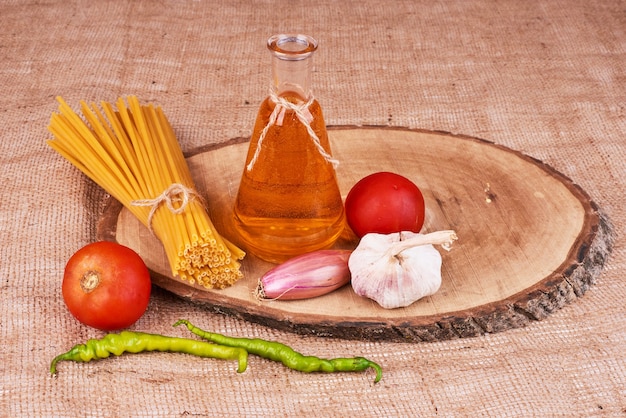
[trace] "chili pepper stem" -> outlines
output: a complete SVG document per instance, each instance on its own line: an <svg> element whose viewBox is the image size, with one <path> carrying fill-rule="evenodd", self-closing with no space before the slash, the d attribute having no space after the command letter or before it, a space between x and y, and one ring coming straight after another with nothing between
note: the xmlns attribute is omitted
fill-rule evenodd
<svg viewBox="0 0 626 418"><path fill-rule="evenodd" d="M58 362L68 360L73 360L74 351L76 351L73 349L69 351L69 352L61 354L55 357L52 361L50 367L50 372L52 375L56 375L57 371L56 366Z"/></svg>
<svg viewBox="0 0 626 418"><path fill-rule="evenodd" d="M375 370L376 374L376 376L374 380L374 383L378 383L382 378L382 367L378 364L372 361L362 357L358 358L368 363L368 367L370 367Z"/></svg>

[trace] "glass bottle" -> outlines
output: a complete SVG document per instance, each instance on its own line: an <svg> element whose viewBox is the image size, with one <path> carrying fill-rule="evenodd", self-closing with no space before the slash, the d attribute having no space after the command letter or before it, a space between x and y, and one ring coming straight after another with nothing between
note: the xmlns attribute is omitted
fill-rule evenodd
<svg viewBox="0 0 626 418"><path fill-rule="evenodd" d="M320 249L331 247L341 234L344 227L344 208L337 182L335 170L336 161L332 158L330 146L321 107L310 91L311 58L317 48L317 40L305 35L281 35L271 36L266 43L272 58L272 81L269 96L261 103L254 127L234 208L234 225L246 250L264 260L279 263L300 254Z"/></svg>

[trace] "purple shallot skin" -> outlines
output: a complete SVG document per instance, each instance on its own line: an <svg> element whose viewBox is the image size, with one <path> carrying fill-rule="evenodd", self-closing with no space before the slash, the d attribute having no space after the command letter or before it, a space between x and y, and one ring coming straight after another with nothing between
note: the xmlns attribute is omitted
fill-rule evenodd
<svg viewBox="0 0 626 418"><path fill-rule="evenodd" d="M352 250L320 250L295 257L271 269L260 278L255 294L260 299L285 300L295 300L306 299L325 295L349 283L351 275L348 265L348 260Z"/></svg>

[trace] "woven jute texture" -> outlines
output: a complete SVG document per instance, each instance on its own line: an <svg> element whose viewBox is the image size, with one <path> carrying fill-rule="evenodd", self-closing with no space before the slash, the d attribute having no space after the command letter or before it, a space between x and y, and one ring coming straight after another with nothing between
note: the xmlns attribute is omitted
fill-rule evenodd
<svg viewBox="0 0 626 418"><path fill-rule="evenodd" d="M0 339L0 417L71 417L282 416L481 417L626 416L626 240L626 1L547 0L369 1L227 1L1 0L0 5ZM61 362L57 378L49 376L50 359L74 345L104 333L79 324L66 309L59 289L65 264L74 251L97 238L95 228L106 194L45 144L50 116L58 108L54 96L61 96L75 109L79 101L110 101L131 94L164 107L185 152L250 134L259 103L267 94L270 74L265 39L278 32L303 32L318 38L320 47L314 58L313 88L329 125L381 125L446 131L483 138L516 150L549 164L584 189L613 223L616 238L610 259L587 293L552 314L525 327L477 337L430 343L391 343L299 336L212 312L155 288L147 312L131 329L180 336L186 332L170 327L178 318L187 318L202 328L233 335L280 340L307 354L329 357L363 355L383 365L384 380L374 385L372 373L304 374L252 356L246 373L237 374L234 363L167 353L128 355L87 363Z"/></svg>

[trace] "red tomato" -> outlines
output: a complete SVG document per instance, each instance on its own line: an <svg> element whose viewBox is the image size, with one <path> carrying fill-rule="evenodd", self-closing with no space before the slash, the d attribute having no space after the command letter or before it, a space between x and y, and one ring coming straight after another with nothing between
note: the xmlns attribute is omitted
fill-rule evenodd
<svg viewBox="0 0 626 418"><path fill-rule="evenodd" d="M368 233L375 233L388 234L403 231L419 232L423 226L425 215L425 205L422 193L414 183L405 177L391 172L378 172L365 177L355 184L349 192L345 201L346 216L348 224L357 236L361 237Z"/></svg>
<svg viewBox="0 0 626 418"><path fill-rule="evenodd" d="M105 331L117 330L128 327L136 322L145 313L151 293L151 282L149 272L141 257L132 249L113 242L102 241L89 244L77 251L69 260L65 268L62 289L63 298L69 310L76 319L86 325Z"/></svg>

